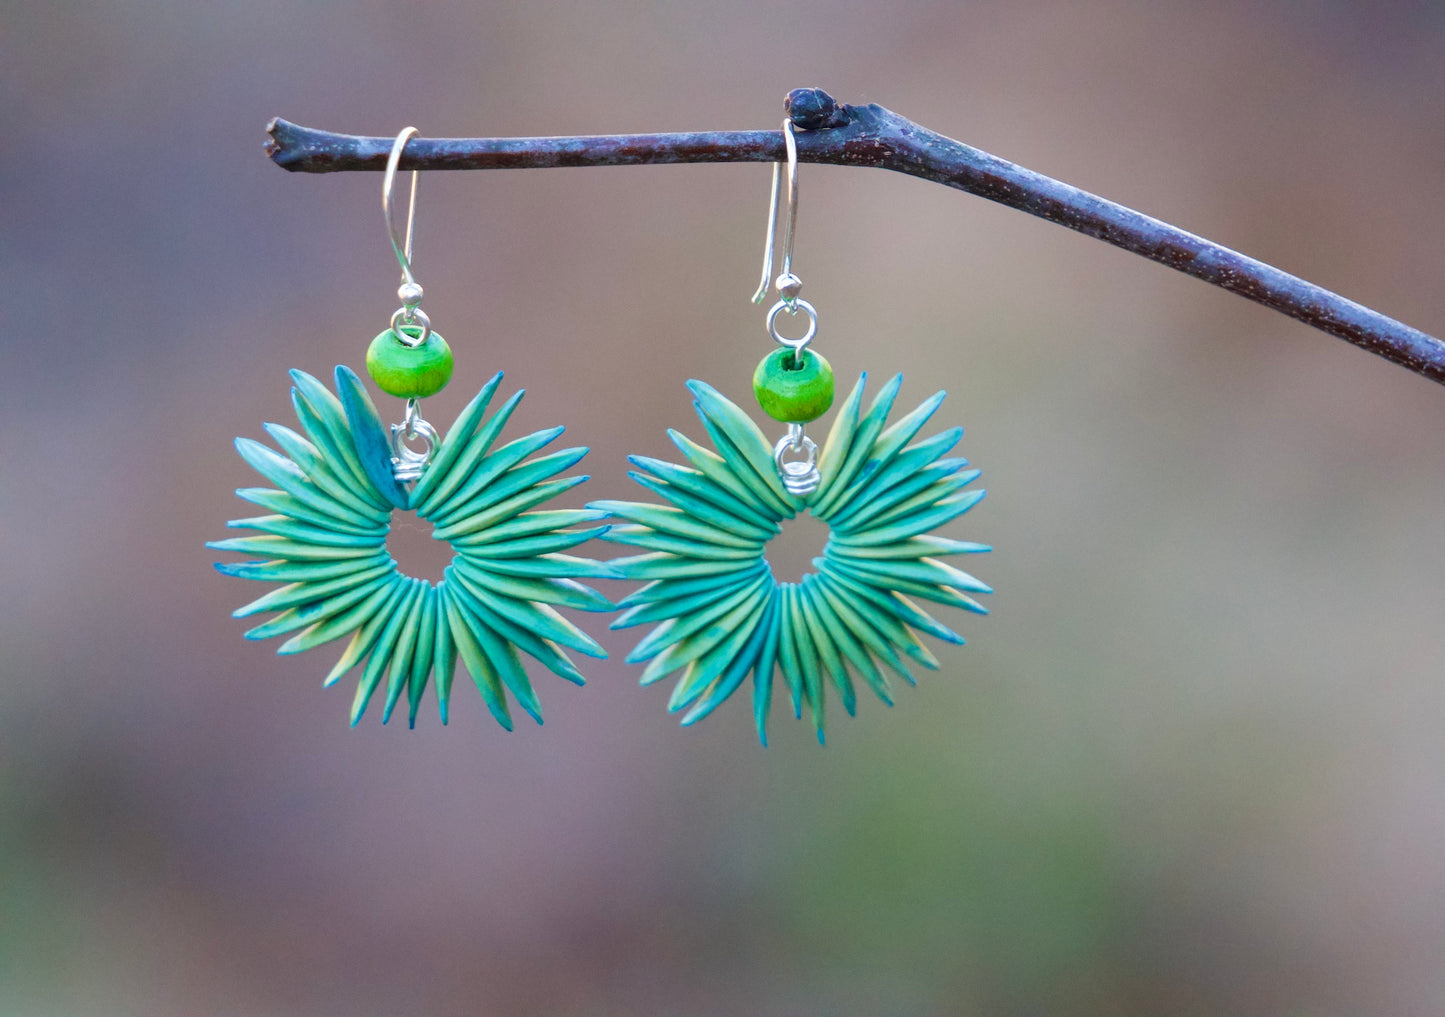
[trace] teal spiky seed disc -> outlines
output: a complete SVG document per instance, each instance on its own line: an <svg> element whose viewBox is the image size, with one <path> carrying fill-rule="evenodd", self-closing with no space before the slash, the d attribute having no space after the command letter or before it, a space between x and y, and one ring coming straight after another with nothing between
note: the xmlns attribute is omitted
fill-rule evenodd
<svg viewBox="0 0 1445 1017"><path fill-rule="evenodd" d="M818 459L820 486L803 498L787 492L779 477L771 446L757 426L734 404L701 381L688 383L716 453L673 431L670 435L689 465L633 456L633 478L671 504L606 501L591 504L621 521L600 537L645 551L609 562L623 577L648 583L619 604L626 609L611 626L655 625L627 658L646 662L643 685L680 672L668 708L685 711L684 725L708 715L752 674L755 723L764 745L775 671L781 673L796 717L807 708L819 738L823 738L825 685L832 684L850 715L856 709L855 675L886 704L891 704L886 670L913 684L905 657L933 669L939 665L914 632L961 644L964 640L921 608L916 600L987 613L969 594L991 593L989 586L940 559L990 550L984 545L933 536L931 531L969 510L985 492L965 489L979 474L964 459L947 457L962 435L961 427L914 441L945 396L942 391L890 426L885 423L903 378L895 376L864 411L862 378L839 411ZM806 511L829 525L829 540L813 571L797 583L777 583L764 553L784 521Z"/></svg>
<svg viewBox="0 0 1445 1017"><path fill-rule="evenodd" d="M828 361L819 354L806 349L795 351L788 346L773 351L759 363L753 378L754 391L760 406L768 415L782 422L804 423L817 419L831 407L834 397L834 375Z"/></svg>
<svg viewBox="0 0 1445 1017"><path fill-rule="evenodd" d="M460 658L498 723L511 730L508 694L540 724L541 710L521 658L525 653L568 681L584 683L565 650L605 658L602 647L555 610L553 605L588 611L610 610L609 600L574 579L617 575L606 564L564 553L606 528L567 529L606 516L598 510L531 510L588 478L558 476L581 460L585 447L532 457L562 432L561 426L497 445L499 435L523 394L518 392L487 416L501 373L487 383L436 446L426 471L410 491L395 481L384 428L359 378L346 367L336 368L337 396L311 375L293 370L293 403L305 434L266 424L281 452L249 439L237 439L238 452L276 488L246 488L236 494L272 513L228 523L260 534L209 543L207 547L252 555L257 560L216 564L222 574L287 584L233 612L237 617L280 612L245 635L255 640L295 632L277 651L292 655L343 637L348 645L326 679L328 685L356 666L362 669L350 716L354 725L379 687L385 689L384 723L404 696L412 722L432 673L444 724L456 663ZM385 546L393 510L409 510L435 526L433 536L449 543L455 554L440 584L402 575Z"/></svg>
<svg viewBox="0 0 1445 1017"><path fill-rule="evenodd" d="M453 356L446 342L438 332L432 330L423 344L412 348L401 341L389 327L372 341L366 355L366 367L371 377L382 390L394 396L405 398L425 398L440 392L447 384L453 372ZM402 331L413 338L421 334L416 326L403 326Z"/></svg>

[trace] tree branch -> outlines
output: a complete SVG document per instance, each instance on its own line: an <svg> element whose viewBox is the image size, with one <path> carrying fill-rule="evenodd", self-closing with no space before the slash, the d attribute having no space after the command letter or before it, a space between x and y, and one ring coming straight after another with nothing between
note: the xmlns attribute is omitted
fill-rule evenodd
<svg viewBox="0 0 1445 1017"><path fill-rule="evenodd" d="M789 94L786 109L795 126L799 161L889 169L950 186L1026 212L1158 262L1272 308L1445 385L1445 342L1290 274L1161 221L935 133L877 105L839 105L820 89L799 89ZM781 131L738 131L639 135L498 139L413 139L400 160L400 169L494 169L708 162L773 162L785 158ZM302 127L277 118L269 126L268 154L280 167L298 172L383 171L393 139L344 135Z"/></svg>

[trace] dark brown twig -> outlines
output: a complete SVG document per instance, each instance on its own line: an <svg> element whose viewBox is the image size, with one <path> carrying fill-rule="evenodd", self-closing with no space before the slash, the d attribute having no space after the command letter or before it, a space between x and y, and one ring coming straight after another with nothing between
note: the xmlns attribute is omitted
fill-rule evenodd
<svg viewBox="0 0 1445 1017"><path fill-rule="evenodd" d="M800 161L890 169L943 184L1013 207L1156 261L1281 312L1445 385L1445 342L1306 281L1166 223L933 132L876 105L840 105L820 89L798 89L788 96L787 110L796 128ZM737 131L642 135L499 139L415 139L407 144L400 169L489 169L703 162L769 162L784 158L781 131ZM302 127L277 118L269 126L268 152L277 165L292 171L323 172L384 169L393 139L342 135Z"/></svg>

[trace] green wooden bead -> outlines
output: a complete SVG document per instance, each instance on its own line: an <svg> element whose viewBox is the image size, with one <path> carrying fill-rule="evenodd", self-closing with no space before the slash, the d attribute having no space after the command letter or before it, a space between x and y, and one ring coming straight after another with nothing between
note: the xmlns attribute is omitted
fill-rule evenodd
<svg viewBox="0 0 1445 1017"><path fill-rule="evenodd" d="M782 422L803 423L817 419L830 408L834 397L834 376L830 364L820 355L805 349L795 354L791 348L782 347L765 357L757 367L753 380L754 390L760 406L768 415Z"/></svg>
<svg viewBox="0 0 1445 1017"><path fill-rule="evenodd" d="M366 367L371 377L382 390L394 396L409 398L421 398L434 395L446 386L453 371L453 356L443 337L435 331L431 331L426 341L418 347L406 346L389 327L373 340L366 355ZM418 327L404 325L402 331L413 338L421 333Z"/></svg>

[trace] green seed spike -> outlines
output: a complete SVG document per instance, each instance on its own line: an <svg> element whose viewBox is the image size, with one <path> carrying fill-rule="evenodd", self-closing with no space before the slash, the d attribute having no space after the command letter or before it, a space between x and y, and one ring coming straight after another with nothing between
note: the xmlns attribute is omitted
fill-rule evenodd
<svg viewBox="0 0 1445 1017"><path fill-rule="evenodd" d="M303 371L293 370L289 373L293 382L293 405L297 404L298 417L315 443L325 443L329 454L335 455L338 459L337 466L344 469L362 490L384 507L388 504L371 483L360 461L344 410L338 397L334 396L319 380ZM306 413L302 414L301 405L306 407Z"/></svg>
<svg viewBox="0 0 1445 1017"><path fill-rule="evenodd" d="M936 463L901 477L896 477L888 471L878 478L878 483L837 509L834 516L836 532L844 534L867 528L869 524L921 494L925 502L942 497L937 490L929 491L932 486L941 481L968 483L977 476L977 471L970 471L973 475L957 472L968 461L961 459L941 459Z"/></svg>
<svg viewBox="0 0 1445 1017"><path fill-rule="evenodd" d="M586 475L558 479L539 484L504 501L446 526L439 526L433 534L436 539L451 541L456 537L467 536L477 537L497 525L505 522L531 508L544 502L589 479ZM430 517L419 510L418 516L425 519ZM462 545L453 544L460 554Z"/></svg>
<svg viewBox="0 0 1445 1017"><path fill-rule="evenodd" d="M354 577L346 577L348 584L343 593L318 599L309 598L306 602L283 610L269 621L245 633L245 638L252 640L261 640L317 624L335 616L370 596L380 589L389 588L391 580L384 574L356 585L357 581ZM289 590L296 586L305 586L309 584L299 583L283 588Z"/></svg>
<svg viewBox="0 0 1445 1017"><path fill-rule="evenodd" d="M873 585L846 575L834 563L819 573L834 583L836 587L850 590L858 599L874 608L869 620L884 630L892 644L927 667L936 670L939 662L926 650L906 624L909 612L901 594L894 589Z"/></svg>
<svg viewBox="0 0 1445 1017"><path fill-rule="evenodd" d="M987 545L930 536L912 537L893 544L855 547L835 537L833 541L836 553L848 558L861 559L909 559L930 556L936 557L985 552L991 549Z"/></svg>
<svg viewBox="0 0 1445 1017"><path fill-rule="evenodd" d="M957 645L964 645L964 638L940 624L895 588L888 592L864 583L855 583L854 589L860 596L871 600L879 610L890 614L913 628L939 639ZM833 577L845 586L851 580L835 566L831 565Z"/></svg>
<svg viewBox="0 0 1445 1017"><path fill-rule="evenodd" d="M591 503L591 507L598 509L605 515L610 513L614 517L632 522L660 533L735 549L752 550L755 542L724 532L720 532L714 527L698 522L682 510L620 501L601 501Z"/></svg>
<svg viewBox="0 0 1445 1017"><path fill-rule="evenodd" d="M442 609L440 604L441 588L433 588L423 605L419 629L407 680L408 716L408 728L414 728L416 717L428 677L436 666L434 652L438 612Z"/></svg>
<svg viewBox="0 0 1445 1017"><path fill-rule="evenodd" d="M508 619L519 627L544 639L603 660L607 656L601 646L548 605L499 596L464 566L456 568L456 574L462 585L487 611L478 613L483 618L495 624Z"/></svg>
<svg viewBox="0 0 1445 1017"><path fill-rule="evenodd" d="M771 662L766 663L766 677L762 658L765 642L775 637L774 619L777 612L776 591L770 591L765 600L765 610L760 620L754 627L747 646L733 657L727 668L708 692L707 696L693 706L682 720L683 726L689 726L703 718L724 701L739 687L750 671L756 671L759 680L771 681ZM760 727L760 737L765 742L765 730Z"/></svg>
<svg viewBox="0 0 1445 1017"><path fill-rule="evenodd" d="M937 457L933 447L941 443L927 441L922 449L901 450L906 437L898 437L892 442L889 448L879 450L877 456L868 460L855 481L839 495L833 514L841 522L851 502L857 499L866 502L895 486L898 482L917 473L920 467ZM935 437L942 438L944 447L951 447L962 435L962 428L956 428ZM878 438L881 446L888 436L886 432ZM914 428L923 424L921 418Z"/></svg>
<svg viewBox="0 0 1445 1017"><path fill-rule="evenodd" d="M984 497L985 492L981 490L954 495L951 482L942 482L929 491L916 497L873 521L875 528L865 532L855 530L849 535L855 543L865 546L874 546L893 543L914 536L920 535L965 513ZM939 500L933 501L926 497L930 494L940 495Z"/></svg>
<svg viewBox="0 0 1445 1017"><path fill-rule="evenodd" d="M523 513L512 520L456 541L474 547L474 554L487 554L487 547L503 542L559 530L566 527L582 523L599 521L608 517L605 512L586 509L550 510Z"/></svg>
<svg viewBox="0 0 1445 1017"><path fill-rule="evenodd" d="M635 471L629 471L628 477L648 489L668 500L674 507L691 516L697 522L714 527L719 537L730 534L745 540L750 547L759 540L766 540L780 531L777 522L772 520L756 523L718 507L714 504L692 495L670 483L665 483Z"/></svg>
<svg viewBox="0 0 1445 1017"><path fill-rule="evenodd" d="M444 480L424 498L413 495L412 504L418 513L432 518L447 506L454 506L460 502L454 497L456 486L466 481L477 466L491 452L491 447L524 395L526 390L519 390L502 405L498 410L469 440L468 448L461 453Z"/></svg>
<svg viewBox="0 0 1445 1017"><path fill-rule="evenodd" d="M393 570L390 561L380 564L362 574L343 576L328 582L298 582L289 584L273 591L231 612L234 618L246 617L265 611L285 611L291 608L316 602L331 602L335 595L348 593L358 589L357 584L383 578Z"/></svg>
<svg viewBox="0 0 1445 1017"><path fill-rule="evenodd" d="M819 664L819 655L806 622L801 587L790 585L790 616L787 620L792 627L797 647L797 659L802 672L803 700L809 709L809 714L820 742L823 741L826 703Z"/></svg>
<svg viewBox="0 0 1445 1017"><path fill-rule="evenodd" d="M688 615L671 619L654 629L649 635L639 642L626 659L628 663L638 663L649 659L666 646L680 642L707 628L730 613L740 604L753 600L766 584L766 577L760 577L753 582L724 596L716 598L709 606Z"/></svg>
<svg viewBox="0 0 1445 1017"><path fill-rule="evenodd" d="M754 676L754 701L753 705L755 724L761 745L767 746L766 724L770 706L774 672L782 622L778 599L778 591L774 589L769 606L769 615L765 620L766 634L761 643L753 670Z"/></svg>
<svg viewBox="0 0 1445 1017"><path fill-rule="evenodd" d="M615 579L622 577L610 563L555 553L548 553L529 558L516 558L476 559L479 564L484 564L490 572L522 577L541 577L546 578L580 576Z"/></svg>
<svg viewBox="0 0 1445 1017"><path fill-rule="evenodd" d="M688 578L729 573L739 566L738 561L699 559L662 552L652 553L616 559L606 563L616 570L618 578L637 580Z"/></svg>
<svg viewBox="0 0 1445 1017"><path fill-rule="evenodd" d="M433 451L431 463L412 489L410 502L413 508L421 504L435 486L444 479L450 483L453 490L465 477L452 475L452 468L463 451L471 448L471 440L477 429L503 376L499 371L483 387L464 409L447 433L440 448Z"/></svg>
<svg viewBox="0 0 1445 1017"><path fill-rule="evenodd" d="M757 573L744 573L739 576L727 575L723 585L711 587L689 595L668 597L649 603L644 603L626 610L611 623L610 628L620 629L662 620L690 616L716 602L721 598L748 584L756 577ZM757 570L766 577L766 567ZM675 582L692 582L691 581L657 581L662 583Z"/></svg>
<svg viewBox="0 0 1445 1017"><path fill-rule="evenodd" d="M488 624L560 677L579 685L584 684L585 680L568 658L552 641L543 638L524 625L518 625L507 617L492 610L487 601L477 596L479 587L459 570L451 571L450 600L465 614L474 614L485 619Z"/></svg>
<svg viewBox="0 0 1445 1017"><path fill-rule="evenodd" d="M847 559L837 556L827 562L827 568L823 571L837 579L849 579L866 588L881 586L887 589L980 614L988 614L988 610L971 598L949 587L917 581L899 576L868 571L857 567L862 563L855 559Z"/></svg>
<svg viewBox="0 0 1445 1017"><path fill-rule="evenodd" d="M849 715L856 716L856 693L850 677L832 640L822 624L818 608L810 594L810 586L817 576L807 576L798 587L799 598L803 608L802 618L805 623L823 669L834 684Z"/></svg>
<svg viewBox="0 0 1445 1017"><path fill-rule="evenodd" d="M324 515L358 526L370 526L384 521L388 513L375 509L364 512L354 510L338 502L316 487L290 459L251 439L237 437L235 445L242 458L267 480L302 504Z"/></svg>
<svg viewBox="0 0 1445 1017"><path fill-rule="evenodd" d="M810 605L819 624L846 660L862 677L872 690L885 705L892 707L893 703L886 679L876 666L859 637L845 624L832 606L820 577L810 576L805 578L804 585L810 588Z"/></svg>
<svg viewBox="0 0 1445 1017"><path fill-rule="evenodd" d="M750 642L766 612L770 600L766 595L754 598L737 609L731 617L742 619L730 627L729 634L695 659L689 666L683 678L675 687L667 708L673 712L691 707L727 669L735 663L745 643Z"/></svg>
<svg viewBox="0 0 1445 1017"><path fill-rule="evenodd" d="M228 528L249 529L285 537L305 543L331 547L374 547L374 537L335 532L304 524L281 514L234 520L227 523Z"/></svg>
<svg viewBox="0 0 1445 1017"><path fill-rule="evenodd" d="M391 660L382 723L388 723L402 692L407 685L414 664L415 654L422 632L424 618L428 619L433 616L433 600L436 593L429 584L423 582L419 584L420 594L413 602L408 613Z"/></svg>
<svg viewBox="0 0 1445 1017"><path fill-rule="evenodd" d="M816 492L801 498L785 491L765 436L737 406L701 382L689 382L702 423L716 451L669 431L687 465L634 456L632 479L670 504L602 501L590 505L618 522L600 538L644 551L608 562L620 577L647 583L622 601L612 628L651 625L627 659L646 662L642 685L677 674L668 709L684 711L685 726L705 718L753 676L753 715L760 742L767 744L767 722L777 672L797 718L807 711L821 742L825 734L826 698L835 694L850 715L857 708L856 678L888 706L893 702L885 670L914 684L905 658L934 669L939 663L917 638L919 633L957 643L963 639L919 607L912 597L978 612L983 609L965 593L990 593L989 586L940 559L989 550L982 544L934 536L930 531L966 512L984 493L965 489L978 475L963 458L946 459L963 434L957 427L919 440L918 436L945 398L939 392L890 425L887 420L902 384L901 375L891 378L864 411L865 375L843 401L817 459L821 480ZM766 547L784 522L806 510L830 526L830 538L813 571L797 583L777 583L766 561Z"/></svg>
<svg viewBox="0 0 1445 1017"><path fill-rule="evenodd" d="M392 506L404 509L408 507L408 493L396 480L393 472L390 441L375 406L355 373L339 364L335 370L335 382L361 464L373 486Z"/></svg>
<svg viewBox="0 0 1445 1017"><path fill-rule="evenodd" d="M449 626L458 652L493 717L504 729L511 731L514 727L499 676L481 649L471 628L471 624L459 609L455 598L447 598Z"/></svg>
<svg viewBox="0 0 1445 1017"><path fill-rule="evenodd" d="M867 461L874 454L874 444L883 426L901 385L901 374L890 379L859 423L857 431L852 438L847 456L834 476L824 475L812 503L816 514L822 517L831 515L835 501L857 477Z"/></svg>
<svg viewBox="0 0 1445 1017"><path fill-rule="evenodd" d="M397 644L406 620L428 584L421 580L412 579L407 582L406 592L403 599L389 615L377 643L373 648L358 685L353 702L350 722L353 727L358 723L365 709L394 657Z"/></svg>
<svg viewBox="0 0 1445 1017"><path fill-rule="evenodd" d="M551 606L588 611L612 610L612 602L577 579L621 575L611 564L565 553L604 533L607 527L571 528L607 518L599 509L530 510L587 478L560 475L580 461L586 449L571 449L532 459L562 428L540 431L492 449L522 394L518 392L485 418L502 375L492 378L433 449L432 460L410 493L395 481L381 418L356 374L341 366L336 373L339 398L308 374L293 372L293 399L302 431L267 425L280 452L248 439L237 439L238 452L276 488L248 488L236 493L273 514L234 520L228 525L261 534L211 542L211 548L254 556L252 560L216 564L223 574L286 584L237 610L237 616L278 612L246 635L256 639L291 633L278 652L292 655L344 637L348 644L324 681L328 686L356 667L362 668L350 719L357 723L379 689L384 689L383 723L405 697L412 725L428 681L435 674L439 714L447 723L456 661L460 657L499 724L512 728L508 694L540 724L541 708L523 665L524 654L570 682L584 681L567 652L604 657L602 648ZM410 505L436 527L433 536L450 542L456 557L438 585L402 575L385 547L391 511Z"/></svg>
<svg viewBox="0 0 1445 1017"><path fill-rule="evenodd" d="M615 526L608 529L602 540L634 546L653 551L663 551L675 554L715 560L755 560L755 553L748 549L722 547L714 543L689 540L658 532L647 526Z"/></svg>
<svg viewBox="0 0 1445 1017"><path fill-rule="evenodd" d="M375 509L385 507L352 491L344 480L330 467L317 448L294 431L281 425L267 423L262 426L286 455L297 464L308 478L328 495L360 512L368 514Z"/></svg>
<svg viewBox="0 0 1445 1017"><path fill-rule="evenodd" d="M844 462L858 424L861 402L867 377L866 371L860 377L844 405L835 418L819 455L818 466L821 476L828 477L834 475Z"/></svg>
<svg viewBox="0 0 1445 1017"><path fill-rule="evenodd" d="M610 527L604 526L589 529L556 533L546 533L514 540L497 541L473 546L473 550L479 552L492 559L523 559L555 553L570 549L606 533Z"/></svg>
<svg viewBox="0 0 1445 1017"><path fill-rule="evenodd" d="M385 524L358 525L339 522L335 516L312 510L293 497L283 492L267 488L243 488L236 491L238 497L278 514L284 515L295 521L319 528L332 530L339 535L368 536L383 540L387 529Z"/></svg>
<svg viewBox="0 0 1445 1017"><path fill-rule="evenodd" d="M450 595L445 582L436 587L437 615L434 630L433 666L435 675L439 714L442 724L446 725L449 720L450 691L453 683L457 654L451 627L451 616Z"/></svg>
<svg viewBox="0 0 1445 1017"><path fill-rule="evenodd" d="M505 575L493 570L485 560L469 559L457 561L458 566L472 573L494 593L513 599L558 605L582 611L595 612L614 610L615 606L597 591L571 579L543 577L537 578Z"/></svg>
<svg viewBox="0 0 1445 1017"><path fill-rule="evenodd" d="M355 558L332 562L313 562L278 560L272 561L231 563L216 563L216 569L224 574L244 578L279 582L322 581L363 572L383 559L383 552L377 552L369 558Z"/></svg>
<svg viewBox="0 0 1445 1017"><path fill-rule="evenodd" d="M335 616L323 624L314 626L281 646L277 653L286 654L298 653L354 632L352 641L323 681L323 686L329 686L364 658L374 644L391 610L397 606L407 588L407 579L395 574L362 602L342 615Z"/></svg>
<svg viewBox="0 0 1445 1017"><path fill-rule="evenodd" d="M705 383L693 380L687 384L697 400L697 408L705 423L714 423L762 482L761 490L769 491L776 496L782 506L791 507L795 499L786 492L773 460L772 446L760 430L745 413ZM742 473L734 466L735 473Z"/></svg>
<svg viewBox="0 0 1445 1017"><path fill-rule="evenodd" d="M852 596L840 587L826 571L819 574L817 589L827 606L867 648L871 656L889 666L910 685L916 685L915 681L890 643L877 621L877 614L868 602Z"/></svg>
<svg viewBox="0 0 1445 1017"><path fill-rule="evenodd" d="M721 426L704 411L700 404L694 404L705 430L715 447L727 462L735 477L766 504L768 511L777 519L789 518L802 502L783 490L770 451L765 461L754 462L756 448L747 453L739 449ZM767 482L763 469L770 470L777 487Z"/></svg>
<svg viewBox="0 0 1445 1017"><path fill-rule="evenodd" d="M779 588L779 611L781 626L778 644L778 664L789 689L795 719L801 719L804 700L804 679L799 657L797 628L794 620L792 603L794 588L792 584L785 584Z"/></svg>
<svg viewBox="0 0 1445 1017"><path fill-rule="evenodd" d="M749 485L738 477L739 471L746 477L751 477L751 468L740 462L730 466L725 458L695 443L676 430L669 430L668 435L692 466L725 493L733 496L745 504L754 515L749 521L756 521L759 526L774 523L786 517L771 507L764 497L765 490L758 485Z"/></svg>
<svg viewBox="0 0 1445 1017"><path fill-rule="evenodd" d="M678 597L684 597L724 587L731 587L747 580L754 574L769 571L765 561L758 560L751 567L718 575L692 578L655 580L648 583L617 603L620 608L629 608L639 605L656 603Z"/></svg>
<svg viewBox="0 0 1445 1017"><path fill-rule="evenodd" d="M486 656L507 689L533 720L540 725L543 721L540 704L524 669L515 645L501 637L480 619L471 618L472 631Z"/></svg>
<svg viewBox="0 0 1445 1017"><path fill-rule="evenodd" d="M658 460L640 456L628 456L629 462L672 488L702 499L731 516L765 531L776 525L772 520L758 515L745 504L710 482L699 471Z"/></svg>
<svg viewBox="0 0 1445 1017"><path fill-rule="evenodd" d="M293 541L277 536L261 536L263 537L236 538L206 543L210 549L231 551L260 556L269 559L276 558L305 561L336 561L368 557L375 554L374 549L369 548L321 546Z"/></svg>
<svg viewBox="0 0 1445 1017"><path fill-rule="evenodd" d="M704 656L737 635L740 626L746 627L756 623L765 604L766 596L756 595L751 599L742 601L728 613L705 628L670 646L655 658L644 672L644 679L651 681Z"/></svg>
<svg viewBox="0 0 1445 1017"><path fill-rule="evenodd" d="M557 427L518 439L489 454L473 467L461 491L452 497L453 504L457 506L454 512L464 512L466 507L475 499L491 495L493 502L503 496L495 482L498 477L553 440L562 433L563 428ZM434 517L440 525L448 521L453 512L434 512Z"/></svg>

